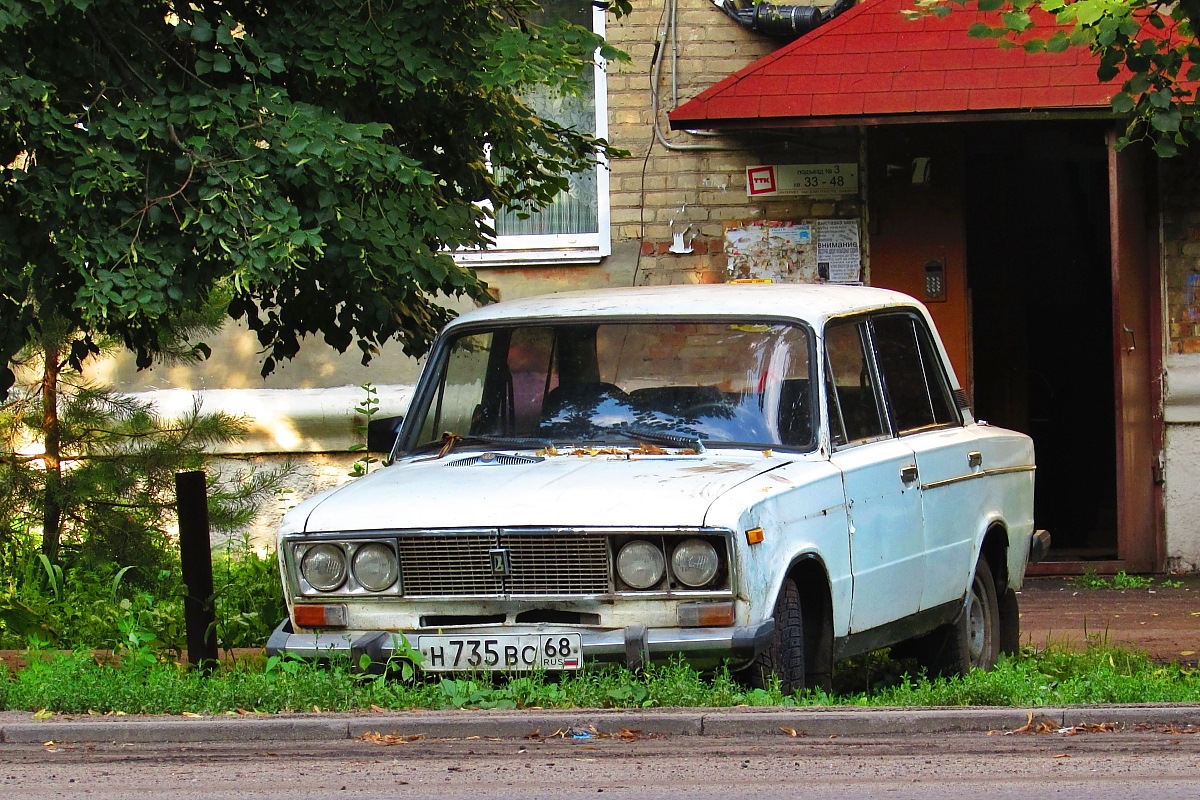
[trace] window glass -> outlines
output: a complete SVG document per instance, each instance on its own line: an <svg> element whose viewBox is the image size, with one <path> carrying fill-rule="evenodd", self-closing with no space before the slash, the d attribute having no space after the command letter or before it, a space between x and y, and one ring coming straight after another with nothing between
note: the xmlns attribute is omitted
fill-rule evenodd
<svg viewBox="0 0 1200 800"><path fill-rule="evenodd" d="M951 400L947 382L933 350L932 344L925 326L914 317L906 314L892 314L875 318L872 323L873 338L878 361L897 430L902 433L958 422Z"/></svg>
<svg viewBox="0 0 1200 800"><path fill-rule="evenodd" d="M730 321L584 322L502 327L452 341L436 390L424 395L411 414L419 432L417 444L436 441L444 431L480 437L533 437L557 443L600 442L623 446L650 435L650 442L687 447L699 442L812 449L814 436L809 329L793 325Z"/></svg>
<svg viewBox="0 0 1200 800"><path fill-rule="evenodd" d="M448 355L446 364L420 431L419 441L427 442L439 439L443 432L465 433L471 430L473 417L481 404L485 377L492 343L492 333L460 338L454 342Z"/></svg>
<svg viewBox="0 0 1200 800"><path fill-rule="evenodd" d="M825 341L828 367L826 375L832 443L836 446L883 436L887 431L868 355L865 333L865 326L861 323L847 322L833 324L826 329Z"/></svg>
<svg viewBox="0 0 1200 800"><path fill-rule="evenodd" d="M466 263L501 263L541 261L593 261L610 253L608 178L607 166L599 162L594 170L568 176L569 186L548 207L534 212L501 209L493 220L497 236L494 245L486 250L461 251L456 256ZM606 72L598 66L581 76L583 88L579 95L565 96L544 86L525 93L521 99L538 114L572 129L586 131L603 138L607 136ZM534 22L560 17L598 33L604 33L604 11L588 0L543 0L541 7L528 13Z"/></svg>

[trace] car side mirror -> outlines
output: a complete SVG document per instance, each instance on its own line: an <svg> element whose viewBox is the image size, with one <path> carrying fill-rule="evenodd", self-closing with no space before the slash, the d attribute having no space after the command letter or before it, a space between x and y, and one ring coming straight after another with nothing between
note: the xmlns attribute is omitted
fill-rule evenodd
<svg viewBox="0 0 1200 800"><path fill-rule="evenodd" d="M370 420L367 427L367 451L376 453L391 454L401 427L404 417L400 416L376 418Z"/></svg>

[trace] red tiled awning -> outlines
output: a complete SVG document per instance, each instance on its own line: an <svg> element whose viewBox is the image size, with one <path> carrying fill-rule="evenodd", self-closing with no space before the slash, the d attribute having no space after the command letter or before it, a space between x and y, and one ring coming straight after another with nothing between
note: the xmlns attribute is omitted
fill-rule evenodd
<svg viewBox="0 0 1200 800"><path fill-rule="evenodd" d="M672 128L817 126L914 121L913 117L990 117L1003 113L1042 111L1106 114L1122 81L1101 82L1096 73L1099 60L1084 47L1071 47L1060 53L1028 53L1022 47L1001 48L995 39L970 37L966 31L977 21L998 24L998 13L959 8L943 18L929 15L913 20L901 13L914 8L912 0L866 0L807 35L722 80L669 114ZM1045 38L1055 29L1052 19L1042 12L1033 33Z"/></svg>

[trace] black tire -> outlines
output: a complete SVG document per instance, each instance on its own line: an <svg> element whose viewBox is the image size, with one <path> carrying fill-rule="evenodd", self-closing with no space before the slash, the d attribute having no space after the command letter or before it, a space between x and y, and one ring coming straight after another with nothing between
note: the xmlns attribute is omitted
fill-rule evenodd
<svg viewBox="0 0 1200 800"><path fill-rule="evenodd" d="M782 692L786 695L805 688L805 661L804 624L799 590L794 580L787 577L781 587L774 610L775 628L770 644L757 657L745 671L745 677L750 686L757 688L769 688L774 678L778 678Z"/></svg>
<svg viewBox="0 0 1200 800"><path fill-rule="evenodd" d="M991 570L985 559L981 557L977 565L965 606L955 620L913 641L911 649L920 665L932 676L963 675L973 669L990 670L998 660L1000 649L1000 626L999 605Z"/></svg>
<svg viewBox="0 0 1200 800"><path fill-rule="evenodd" d="M999 653L1013 657L1018 654L1020 647L1020 633L1019 608L1016 592L1006 588L999 598Z"/></svg>

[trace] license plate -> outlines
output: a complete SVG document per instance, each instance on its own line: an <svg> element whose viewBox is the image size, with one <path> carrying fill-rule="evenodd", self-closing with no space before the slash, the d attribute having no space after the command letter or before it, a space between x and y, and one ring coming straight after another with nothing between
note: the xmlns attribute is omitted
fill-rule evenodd
<svg viewBox="0 0 1200 800"><path fill-rule="evenodd" d="M471 635L418 635L416 645L423 658L420 668L430 672L453 671L519 671L542 670L575 670L581 666L581 635L577 633L558 633L554 634L500 634L487 636Z"/></svg>

